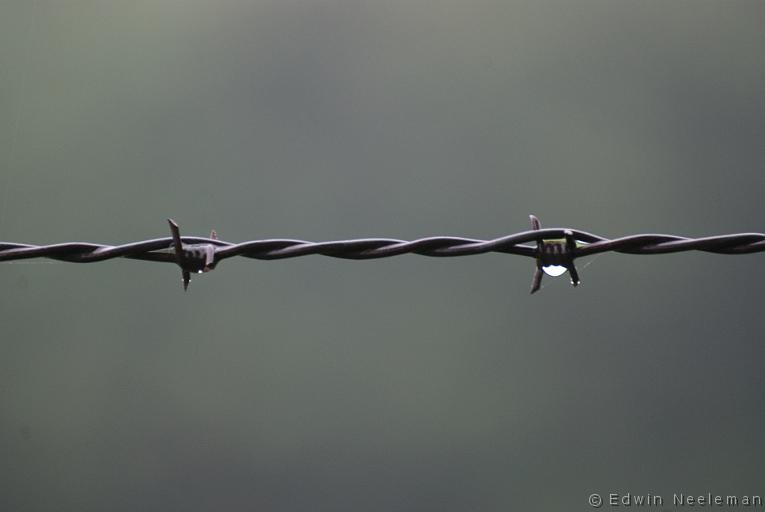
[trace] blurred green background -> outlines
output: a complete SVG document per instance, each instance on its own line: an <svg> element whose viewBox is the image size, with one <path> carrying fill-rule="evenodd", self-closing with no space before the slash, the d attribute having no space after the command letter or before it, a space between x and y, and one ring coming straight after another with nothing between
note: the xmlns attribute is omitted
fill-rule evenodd
<svg viewBox="0 0 765 512"><path fill-rule="evenodd" d="M540 294L528 296L533 261L499 254L440 260L409 255L376 261L343 261L319 256L269 262L233 259L195 280L185 295L175 266L124 260L85 265L38 261L0 264L0 511L329 510L586 510L590 492L764 494L763 255L733 256L687 253L648 257L605 254L580 272L584 284L573 290L566 278L547 279ZM206 236L212 226L229 242L275 237L321 240L376 236L409 239L437 234L489 238L528 229L528 213L537 214L545 227L573 227L608 236L655 232L694 236L764 230L762 194L765 189L765 7L762 2L656 1L547 2L461 1L36 1L3 1L0 17L0 240L41 244L68 241L119 243L169 235L165 218L174 217L185 235Z"/></svg>

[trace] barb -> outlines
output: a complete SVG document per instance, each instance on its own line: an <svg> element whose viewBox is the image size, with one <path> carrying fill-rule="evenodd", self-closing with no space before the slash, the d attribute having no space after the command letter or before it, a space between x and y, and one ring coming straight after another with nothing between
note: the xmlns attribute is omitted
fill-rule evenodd
<svg viewBox="0 0 765 512"><path fill-rule="evenodd" d="M172 236L113 246L100 244L76 242L41 246L17 243L0 242L0 262L36 258L43 258L76 263L90 263L117 258L176 263L182 269L184 289L188 286L191 273L208 272L223 260L237 256L262 260L284 259L310 255L321 255L337 258L363 260L390 257L408 253L432 257L452 257L482 254L490 252L526 256L536 259L536 267L531 293L539 289L543 273L556 277L568 271L573 285L580 283L574 264L576 258L606 252L633 254L661 254L696 250L720 254L741 254L765 252L765 233L744 233L698 238L690 238L661 234L641 234L610 239L576 229L558 228L542 229L538 220L532 215L532 229L490 240L443 236L424 238L411 241L383 238L374 238L319 242L288 239L269 239L235 243L219 240L214 230L209 238L181 236L177 224L169 219ZM534 241L537 246L523 245Z"/></svg>

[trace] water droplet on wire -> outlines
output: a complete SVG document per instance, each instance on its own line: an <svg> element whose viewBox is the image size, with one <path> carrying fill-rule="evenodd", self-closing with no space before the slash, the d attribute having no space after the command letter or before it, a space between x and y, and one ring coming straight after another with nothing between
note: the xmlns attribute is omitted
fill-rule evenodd
<svg viewBox="0 0 765 512"><path fill-rule="evenodd" d="M545 274L552 277L557 277L563 275L567 270L566 266L554 265L549 265L541 267Z"/></svg>

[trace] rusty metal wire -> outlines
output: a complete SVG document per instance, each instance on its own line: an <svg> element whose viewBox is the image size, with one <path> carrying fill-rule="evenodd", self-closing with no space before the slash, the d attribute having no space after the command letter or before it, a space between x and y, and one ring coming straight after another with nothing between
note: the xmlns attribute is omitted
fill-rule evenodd
<svg viewBox="0 0 765 512"><path fill-rule="evenodd" d="M43 258L76 263L91 263L116 258L124 258L160 262L173 262L180 266L184 274L184 287L188 286L189 273L210 271L222 260L236 256L264 260L291 258L316 254L330 257L361 260L390 257L408 253L433 257L450 257L494 253L514 254L535 258L537 262L537 273L551 265L559 265L569 271L574 285L579 282L573 263L576 258L606 252L633 254L662 254L695 250L720 254L741 254L765 252L765 233L743 233L697 238L660 234L640 234L611 239L576 229L560 228L541 229L537 217L531 216L533 229L489 240L444 236L431 237L408 241L385 238L372 238L318 242L288 239L268 239L234 243L219 240L213 231L209 238L181 236L176 223L169 220L173 236L135 242L116 246L77 242L38 246L29 244L0 242L0 262L36 258ZM531 293L539 288L536 274ZM523 245L534 241L537 246Z"/></svg>

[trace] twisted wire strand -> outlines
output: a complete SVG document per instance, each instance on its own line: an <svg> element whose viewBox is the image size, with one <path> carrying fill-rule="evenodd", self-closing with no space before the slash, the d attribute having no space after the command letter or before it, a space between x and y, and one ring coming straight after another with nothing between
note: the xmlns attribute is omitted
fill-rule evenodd
<svg viewBox="0 0 765 512"><path fill-rule="evenodd" d="M433 257L451 257L493 253L513 254L537 258L537 248L526 243L563 238L569 231L580 244L573 253L574 258L606 252L633 254L661 254L696 250L720 254L741 254L765 252L765 233L744 233L698 238L691 238L661 234L642 234L610 239L575 229L550 228L521 232L490 240L481 240L461 237L439 236L408 241L384 238L373 238L317 242L287 239L270 239L233 243L211 238L185 236L180 239L185 246L213 245L215 263L236 256L265 260L283 259L311 255L320 255L337 258L362 260L390 257L408 253ZM172 252L173 238L167 237L113 246L100 244L76 242L40 246L18 243L0 242L0 262L36 258L43 258L76 263L90 263L118 258L177 263L177 256Z"/></svg>

